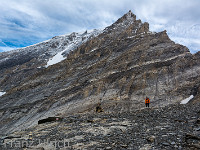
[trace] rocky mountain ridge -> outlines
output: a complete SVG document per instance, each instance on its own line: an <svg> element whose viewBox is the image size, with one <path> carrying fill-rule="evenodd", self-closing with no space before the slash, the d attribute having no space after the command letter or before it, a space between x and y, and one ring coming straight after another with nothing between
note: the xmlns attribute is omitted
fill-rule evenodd
<svg viewBox="0 0 200 150"><path fill-rule="evenodd" d="M59 43L60 39L70 38L70 36L56 37L52 39L52 43L50 47L45 47L45 42L36 46L36 47L43 46L38 50L38 54L34 56L29 52L34 52L35 46L23 49L28 53L20 53L20 51L16 51L5 53L0 53L0 80L1 90L7 92L0 99L0 131L5 131L5 133L11 133L15 131L23 130L38 124L39 120L52 116L65 116L80 113L88 112L93 113L96 106L100 104L104 111L108 113L115 112L126 112L132 110L144 108L144 99L147 95L151 100L151 107L156 107L165 106L169 104L178 103L185 98L194 95L194 101L199 102L197 98L199 93L200 73L200 52L193 55L189 52L188 48L182 45L177 44L170 40L165 31L157 33L149 31L149 24L140 22L142 20L136 20L136 16L130 11L115 22L115 23L101 31L96 31L85 41L80 43L74 47L72 51L68 53L64 51L67 46L64 42ZM48 65L49 59L61 52L68 57L57 64L52 65ZM47 53L47 55L40 55L40 52ZM38 61L37 57L43 58L42 61ZM71 37L77 37L76 34L71 34ZM81 40L85 36L80 36ZM18 61L12 61L13 59Z"/></svg>
<svg viewBox="0 0 200 150"><path fill-rule="evenodd" d="M70 34L60 36L56 36L49 40L33 45L23 48L17 49L12 51L4 52L0 53L0 59L1 81L1 85L0 90L4 90L6 91L12 87L13 86L8 83L13 82L14 82L14 86L18 85L16 83L21 81L28 76L30 76L37 72L43 67L47 67L51 65L55 64L61 61L66 58L68 53L76 48L88 40L96 36L102 32L101 30L97 30L95 29L91 31L86 31L82 33L78 33L74 32ZM54 60L60 53L60 57L56 58L59 60ZM13 76L18 79L17 80L13 79L12 75ZM8 73L4 74L4 72L10 70ZM8 86L10 85L11 87Z"/></svg>

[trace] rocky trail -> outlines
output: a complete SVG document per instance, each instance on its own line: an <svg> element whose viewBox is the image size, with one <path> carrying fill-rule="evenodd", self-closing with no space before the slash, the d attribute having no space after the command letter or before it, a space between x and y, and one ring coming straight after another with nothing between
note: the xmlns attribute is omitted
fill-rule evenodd
<svg viewBox="0 0 200 150"><path fill-rule="evenodd" d="M164 149L168 150L175 149L184 149L188 150L193 149L199 149L200 145L200 103L195 104L191 103L186 105L174 104L159 108L146 108L139 110L134 110L130 112L117 113L109 113L101 112L103 113L82 114L67 116L60 121L50 122L37 125L29 129L15 133L4 138L1 142L1 149L39 149L43 150L58 149L117 149L152 150L156 150ZM11 141L13 142L11 146Z"/></svg>

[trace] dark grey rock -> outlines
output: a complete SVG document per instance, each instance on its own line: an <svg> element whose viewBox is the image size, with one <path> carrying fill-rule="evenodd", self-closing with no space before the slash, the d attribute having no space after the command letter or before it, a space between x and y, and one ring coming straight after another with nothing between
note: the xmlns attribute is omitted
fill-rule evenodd
<svg viewBox="0 0 200 150"><path fill-rule="evenodd" d="M107 147L104 149L109 150L113 149L111 148L113 147Z"/></svg>
<svg viewBox="0 0 200 150"><path fill-rule="evenodd" d="M165 146L170 146L170 144L166 142L165 142L161 144Z"/></svg>
<svg viewBox="0 0 200 150"><path fill-rule="evenodd" d="M175 145L176 143L175 142L171 142L171 145Z"/></svg>

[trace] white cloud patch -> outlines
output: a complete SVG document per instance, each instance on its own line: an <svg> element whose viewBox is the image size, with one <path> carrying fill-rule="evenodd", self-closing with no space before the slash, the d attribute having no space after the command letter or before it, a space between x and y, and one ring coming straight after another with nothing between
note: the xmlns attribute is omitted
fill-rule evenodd
<svg viewBox="0 0 200 150"><path fill-rule="evenodd" d="M12 47L4 46L6 47L0 46L0 52L1 52L5 51L3 52L12 50L16 49L16 47Z"/></svg>
<svg viewBox="0 0 200 150"><path fill-rule="evenodd" d="M37 43L50 38L54 36L74 32L74 31L79 32L88 29L103 28L111 24L124 14L130 10L140 19L143 21L149 22L151 30L159 32L166 29L171 38L174 39L185 38L181 41L191 41L192 43L185 42L180 44L184 44L189 47L192 52L196 52L200 49L200 45L198 41L194 41L193 39L200 39L199 29L200 17L199 18L200 10L198 7L200 6L200 1L196 0L161 0L163 1L157 0L117 0L113 1L103 0L75 0L71 1L61 0L57 1L53 0L5 0L0 0L0 26L1 30L0 35L0 39L9 47L21 47Z"/></svg>
<svg viewBox="0 0 200 150"><path fill-rule="evenodd" d="M174 25L169 26L169 25L163 27L168 31L168 33L170 38L177 43L179 43L188 47L192 53L194 53L198 51L200 51L200 24L193 24L189 22L181 22L177 21Z"/></svg>

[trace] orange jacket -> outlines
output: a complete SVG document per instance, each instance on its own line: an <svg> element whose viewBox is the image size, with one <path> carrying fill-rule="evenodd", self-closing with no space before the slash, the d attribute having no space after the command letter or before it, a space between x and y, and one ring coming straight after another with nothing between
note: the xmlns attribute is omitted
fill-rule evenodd
<svg viewBox="0 0 200 150"><path fill-rule="evenodd" d="M146 98L145 101L145 103L150 103L150 99L148 98Z"/></svg>

